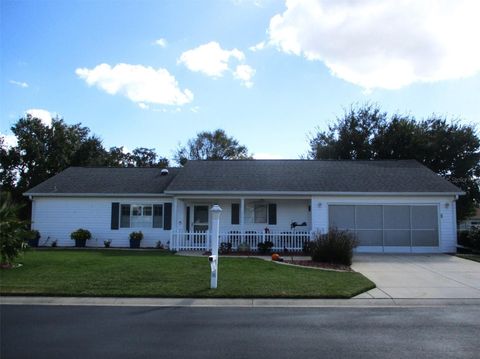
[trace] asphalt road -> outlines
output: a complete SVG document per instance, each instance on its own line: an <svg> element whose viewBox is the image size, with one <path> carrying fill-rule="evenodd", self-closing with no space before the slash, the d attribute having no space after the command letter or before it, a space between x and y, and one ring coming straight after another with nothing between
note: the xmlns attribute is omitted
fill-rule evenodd
<svg viewBox="0 0 480 359"><path fill-rule="evenodd" d="M478 358L480 354L480 306L469 305L419 308L223 308L139 307L24 306L3 305L1 309L1 359L20 358L197 358L323 358Z"/></svg>

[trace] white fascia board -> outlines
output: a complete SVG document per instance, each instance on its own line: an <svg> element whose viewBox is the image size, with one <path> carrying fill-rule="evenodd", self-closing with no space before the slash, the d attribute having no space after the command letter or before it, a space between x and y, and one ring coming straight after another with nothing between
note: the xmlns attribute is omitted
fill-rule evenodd
<svg viewBox="0 0 480 359"><path fill-rule="evenodd" d="M163 194L141 193L23 193L23 196L32 197L147 197L172 198L172 195Z"/></svg>
<svg viewBox="0 0 480 359"><path fill-rule="evenodd" d="M371 196L375 195L388 196L445 196L464 195L466 192L328 192L324 191L320 192L296 191L165 191L165 194L174 195L228 195L261 196L297 196L301 195L306 196Z"/></svg>

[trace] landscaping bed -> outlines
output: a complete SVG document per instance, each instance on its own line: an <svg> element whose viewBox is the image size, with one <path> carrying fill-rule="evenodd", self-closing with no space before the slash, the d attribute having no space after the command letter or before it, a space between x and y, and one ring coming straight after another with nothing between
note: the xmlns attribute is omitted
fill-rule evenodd
<svg viewBox="0 0 480 359"><path fill-rule="evenodd" d="M475 254L471 253L469 254L457 254L456 256L461 258L471 260L476 262L480 262L480 254Z"/></svg>
<svg viewBox="0 0 480 359"><path fill-rule="evenodd" d="M348 272L353 272L353 271L350 266L349 266L338 264L320 262L316 262L311 260L294 260L284 259L283 263L291 264L299 266L310 267L312 267L322 269L341 271Z"/></svg>
<svg viewBox="0 0 480 359"><path fill-rule="evenodd" d="M0 270L0 294L5 295L87 296L152 297L176 297L203 298L207 297L234 298L349 298L375 287L374 283L359 273L326 271L290 266L284 266L260 259L250 258L220 258L218 288L214 290L209 289L210 277L210 265L205 257L176 256L168 252L156 251L132 251L109 249L70 250L58 249L31 250L17 260L23 266L13 269Z"/></svg>

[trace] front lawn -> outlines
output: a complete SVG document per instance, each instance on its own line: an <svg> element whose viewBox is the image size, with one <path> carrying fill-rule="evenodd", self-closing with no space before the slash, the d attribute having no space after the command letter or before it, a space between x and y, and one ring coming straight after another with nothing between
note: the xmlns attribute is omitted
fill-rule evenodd
<svg viewBox="0 0 480 359"><path fill-rule="evenodd" d="M211 297L252 298L270 297L297 298L349 298L370 289L376 285L359 273L345 272L334 272L280 265L259 259L231 258L220 257L218 287L215 291L210 289L210 267L206 257L186 257L158 251L98 250L72 250L53 249L49 250L31 250L17 261L24 265L19 268L0 271L0 294L5 295L99 296L146 297Z"/></svg>

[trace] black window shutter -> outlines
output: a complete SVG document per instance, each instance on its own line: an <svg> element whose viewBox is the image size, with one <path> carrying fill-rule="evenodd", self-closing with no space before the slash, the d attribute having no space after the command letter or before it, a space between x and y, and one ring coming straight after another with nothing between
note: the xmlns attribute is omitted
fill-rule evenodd
<svg viewBox="0 0 480 359"><path fill-rule="evenodd" d="M113 202L111 206L111 229L114 230L118 230L119 228L119 203L117 202Z"/></svg>
<svg viewBox="0 0 480 359"><path fill-rule="evenodd" d="M274 203L270 203L268 206L268 224L271 225L276 225L277 223L277 205Z"/></svg>
<svg viewBox="0 0 480 359"><path fill-rule="evenodd" d="M232 203L231 206L231 224L240 224L240 204L238 203Z"/></svg>
<svg viewBox="0 0 480 359"><path fill-rule="evenodd" d="M165 203L164 206L164 230L171 230L172 226L172 204L170 203Z"/></svg>

